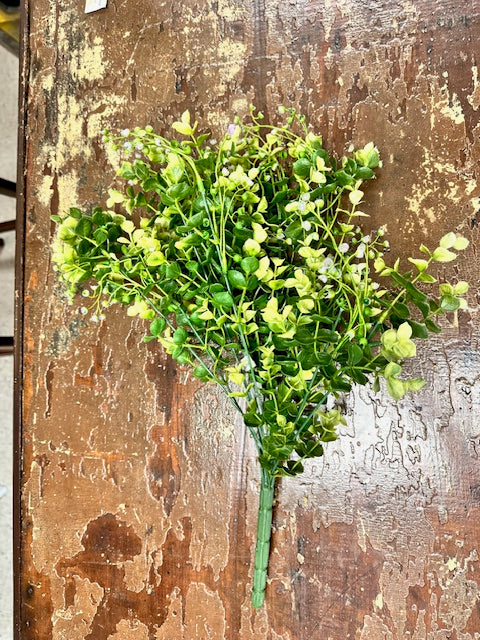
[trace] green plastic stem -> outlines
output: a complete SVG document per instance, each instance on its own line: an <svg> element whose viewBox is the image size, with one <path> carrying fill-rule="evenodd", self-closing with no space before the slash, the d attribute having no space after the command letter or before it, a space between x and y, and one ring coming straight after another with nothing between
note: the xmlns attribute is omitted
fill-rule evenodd
<svg viewBox="0 0 480 640"><path fill-rule="evenodd" d="M257 532L254 566L254 571L252 595L252 604L254 608L259 609L264 603L270 547L272 518L272 511L274 495L275 478L269 475L266 471L262 469L259 502Z"/></svg>

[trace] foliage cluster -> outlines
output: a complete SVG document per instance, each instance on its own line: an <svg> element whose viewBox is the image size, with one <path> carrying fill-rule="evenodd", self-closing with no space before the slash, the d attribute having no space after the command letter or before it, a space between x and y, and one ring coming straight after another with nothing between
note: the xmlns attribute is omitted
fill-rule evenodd
<svg viewBox="0 0 480 640"><path fill-rule="evenodd" d="M433 263L451 262L469 242L451 231L433 251L422 245L423 258L410 258L407 271L397 261L390 267L385 262L386 243L382 229L368 235L361 230L363 184L375 177L375 171L381 164L378 151L372 143L337 160L325 150L321 137L312 133L295 110L281 110L285 115L282 126L270 126L252 108L250 124L236 120L219 143L198 132L187 111L172 128L183 137L180 141L157 135L151 127L125 130L116 138L105 131L104 138L129 156L118 173L127 184L125 190L111 190L107 205L86 213L73 207L65 217L53 217L58 224L52 260L72 299L81 284L93 280L96 284L83 290L97 318L105 307L117 302L127 307L127 314L151 321L147 340L158 340L178 363L192 366L195 377L220 384L240 412L257 445L261 467L272 477L301 473L304 459L322 455L324 443L337 438L336 426L345 421L339 409L327 400L350 390L354 384L378 386L382 376L393 399L423 387L423 379L401 379L403 362L417 353L414 340L440 331L434 316L464 307L467 282L442 283L436 298L421 290L421 284L437 282L427 271Z"/></svg>

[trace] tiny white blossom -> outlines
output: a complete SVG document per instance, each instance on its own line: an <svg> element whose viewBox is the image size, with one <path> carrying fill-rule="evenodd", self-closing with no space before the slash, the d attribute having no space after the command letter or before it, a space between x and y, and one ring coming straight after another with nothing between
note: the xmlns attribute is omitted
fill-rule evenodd
<svg viewBox="0 0 480 640"><path fill-rule="evenodd" d="M301 201L298 205L298 210L301 212L305 211L306 207L306 206L305 202Z"/></svg>
<svg viewBox="0 0 480 640"><path fill-rule="evenodd" d="M97 323L98 321L98 316L96 314L92 314L91 319L91 320L93 323Z"/></svg>
<svg viewBox="0 0 480 640"><path fill-rule="evenodd" d="M361 241L365 243L369 243L371 240L371 236L369 235L365 235L365 236L361 238Z"/></svg>
<svg viewBox="0 0 480 640"><path fill-rule="evenodd" d="M79 311L81 315L86 315L88 313L88 309L85 307L80 307Z"/></svg>
<svg viewBox="0 0 480 640"><path fill-rule="evenodd" d="M310 194L308 193L303 193L301 196L301 200L305 201L306 202L310 200Z"/></svg>
<svg viewBox="0 0 480 640"><path fill-rule="evenodd" d="M328 281L328 277L326 275L322 274L323 275L318 276L319 280L324 283L326 283Z"/></svg>
<svg viewBox="0 0 480 640"><path fill-rule="evenodd" d="M209 140L209 144L212 146L216 144L217 144L217 140L212 138L212 139Z"/></svg>
<svg viewBox="0 0 480 640"><path fill-rule="evenodd" d="M363 242L359 244L355 255L359 258L363 258L365 254L365 245Z"/></svg>
<svg viewBox="0 0 480 640"><path fill-rule="evenodd" d="M143 143L139 142L137 142L137 144L135 146L136 149L140 151L143 150L144 146Z"/></svg>
<svg viewBox="0 0 480 640"><path fill-rule="evenodd" d="M349 248L349 245L346 243L342 243L338 246L338 250L343 254L347 252Z"/></svg>
<svg viewBox="0 0 480 640"><path fill-rule="evenodd" d="M127 181L128 185L133 186L136 184L134 180L129 180Z"/></svg>
<svg viewBox="0 0 480 640"><path fill-rule="evenodd" d="M371 289L377 290L379 287L380 286L378 282L373 282L371 286L373 288Z"/></svg>
<svg viewBox="0 0 480 640"><path fill-rule="evenodd" d="M225 176L229 176L230 172L227 167L223 167L222 170L222 174Z"/></svg>
<svg viewBox="0 0 480 640"><path fill-rule="evenodd" d="M84 289L81 293L82 296L85 297L89 297L90 293L88 289Z"/></svg>
<svg viewBox="0 0 480 640"><path fill-rule="evenodd" d="M156 146L161 146L162 144L162 142L160 138L155 138L155 140L154 141Z"/></svg>
<svg viewBox="0 0 480 640"><path fill-rule="evenodd" d="M125 142L124 145L123 145L126 150L132 150L132 143L130 142Z"/></svg>
<svg viewBox="0 0 480 640"><path fill-rule="evenodd" d="M127 127L120 132L121 136L126 137L130 134L130 131Z"/></svg>
<svg viewBox="0 0 480 640"><path fill-rule="evenodd" d="M304 230L306 231L310 231L311 229L311 223L308 221L302 221L301 225Z"/></svg>

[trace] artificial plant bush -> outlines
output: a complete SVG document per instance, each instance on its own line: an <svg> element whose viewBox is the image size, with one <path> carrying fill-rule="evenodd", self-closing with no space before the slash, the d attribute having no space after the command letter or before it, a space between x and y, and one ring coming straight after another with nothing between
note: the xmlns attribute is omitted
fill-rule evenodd
<svg viewBox="0 0 480 640"><path fill-rule="evenodd" d="M323 455L325 444L337 438L336 426L346 422L334 400L357 384L379 386L381 377L395 401L424 385L422 378L401 378L403 361L416 355L415 340L440 331L434 317L465 307L466 281L440 285L439 296L432 297L419 287L437 282L427 271L433 263L451 262L469 243L463 236L448 232L433 250L421 245L422 257L388 266L383 255L388 247L381 230L366 234L358 224L366 214L357 209L363 198L362 184L375 177L374 170L382 164L372 142L337 161L324 149L321 137L311 132L300 114L282 109L284 124L270 127L252 108L250 124L237 119L218 143L198 133L187 111L173 127L181 139L159 136L149 127L122 131L120 137L104 132L104 139L132 159L124 162L118 174L127 184L125 190L111 190L106 206L87 213L73 207L65 217L53 217L58 224L52 259L72 301L79 288L89 301L93 320L102 317L103 308L115 303L126 305L128 316L138 316L150 322L146 341L157 339L179 364L190 366L199 380L219 384L239 411L257 447L261 481L252 601L257 609L264 601L275 478L300 474L306 459Z"/></svg>

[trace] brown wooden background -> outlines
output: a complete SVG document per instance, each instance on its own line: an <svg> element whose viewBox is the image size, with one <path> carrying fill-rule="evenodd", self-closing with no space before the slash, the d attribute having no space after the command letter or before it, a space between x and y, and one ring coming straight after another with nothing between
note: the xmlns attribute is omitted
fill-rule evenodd
<svg viewBox="0 0 480 640"><path fill-rule="evenodd" d="M219 0L215 1L109 0L108 9L84 16L84 0L26 2L24 77L24 168L25 262L19 278L19 336L23 335L23 357L18 361L22 399L21 503L17 638L23 640L474 640L480 638L480 562L479 558L480 494L480 363L478 321L479 128L480 86L479 75L480 0ZM445 231L457 228L471 240L470 248L454 268L454 275L471 281L470 312L444 321L445 333L420 347L415 369L428 380L423 391L399 403L361 390L346 398L348 422L340 441L329 446L324 460L312 463L303 477L282 481L279 489L266 608L254 614L249 599L258 474L253 452L240 423L214 388L197 384L154 346L141 343L144 325L112 309L100 325L88 323L62 299L50 265L51 213L104 200L119 159L103 148L99 131L152 123L160 132L186 108L217 136L236 113L243 115L252 101L274 120L278 103L300 108L324 135L328 145L340 154L350 141L361 145L373 139L382 151L384 167L377 182L369 187L366 209L372 212L371 226L387 223L394 256L413 252L422 240L432 246Z"/></svg>

